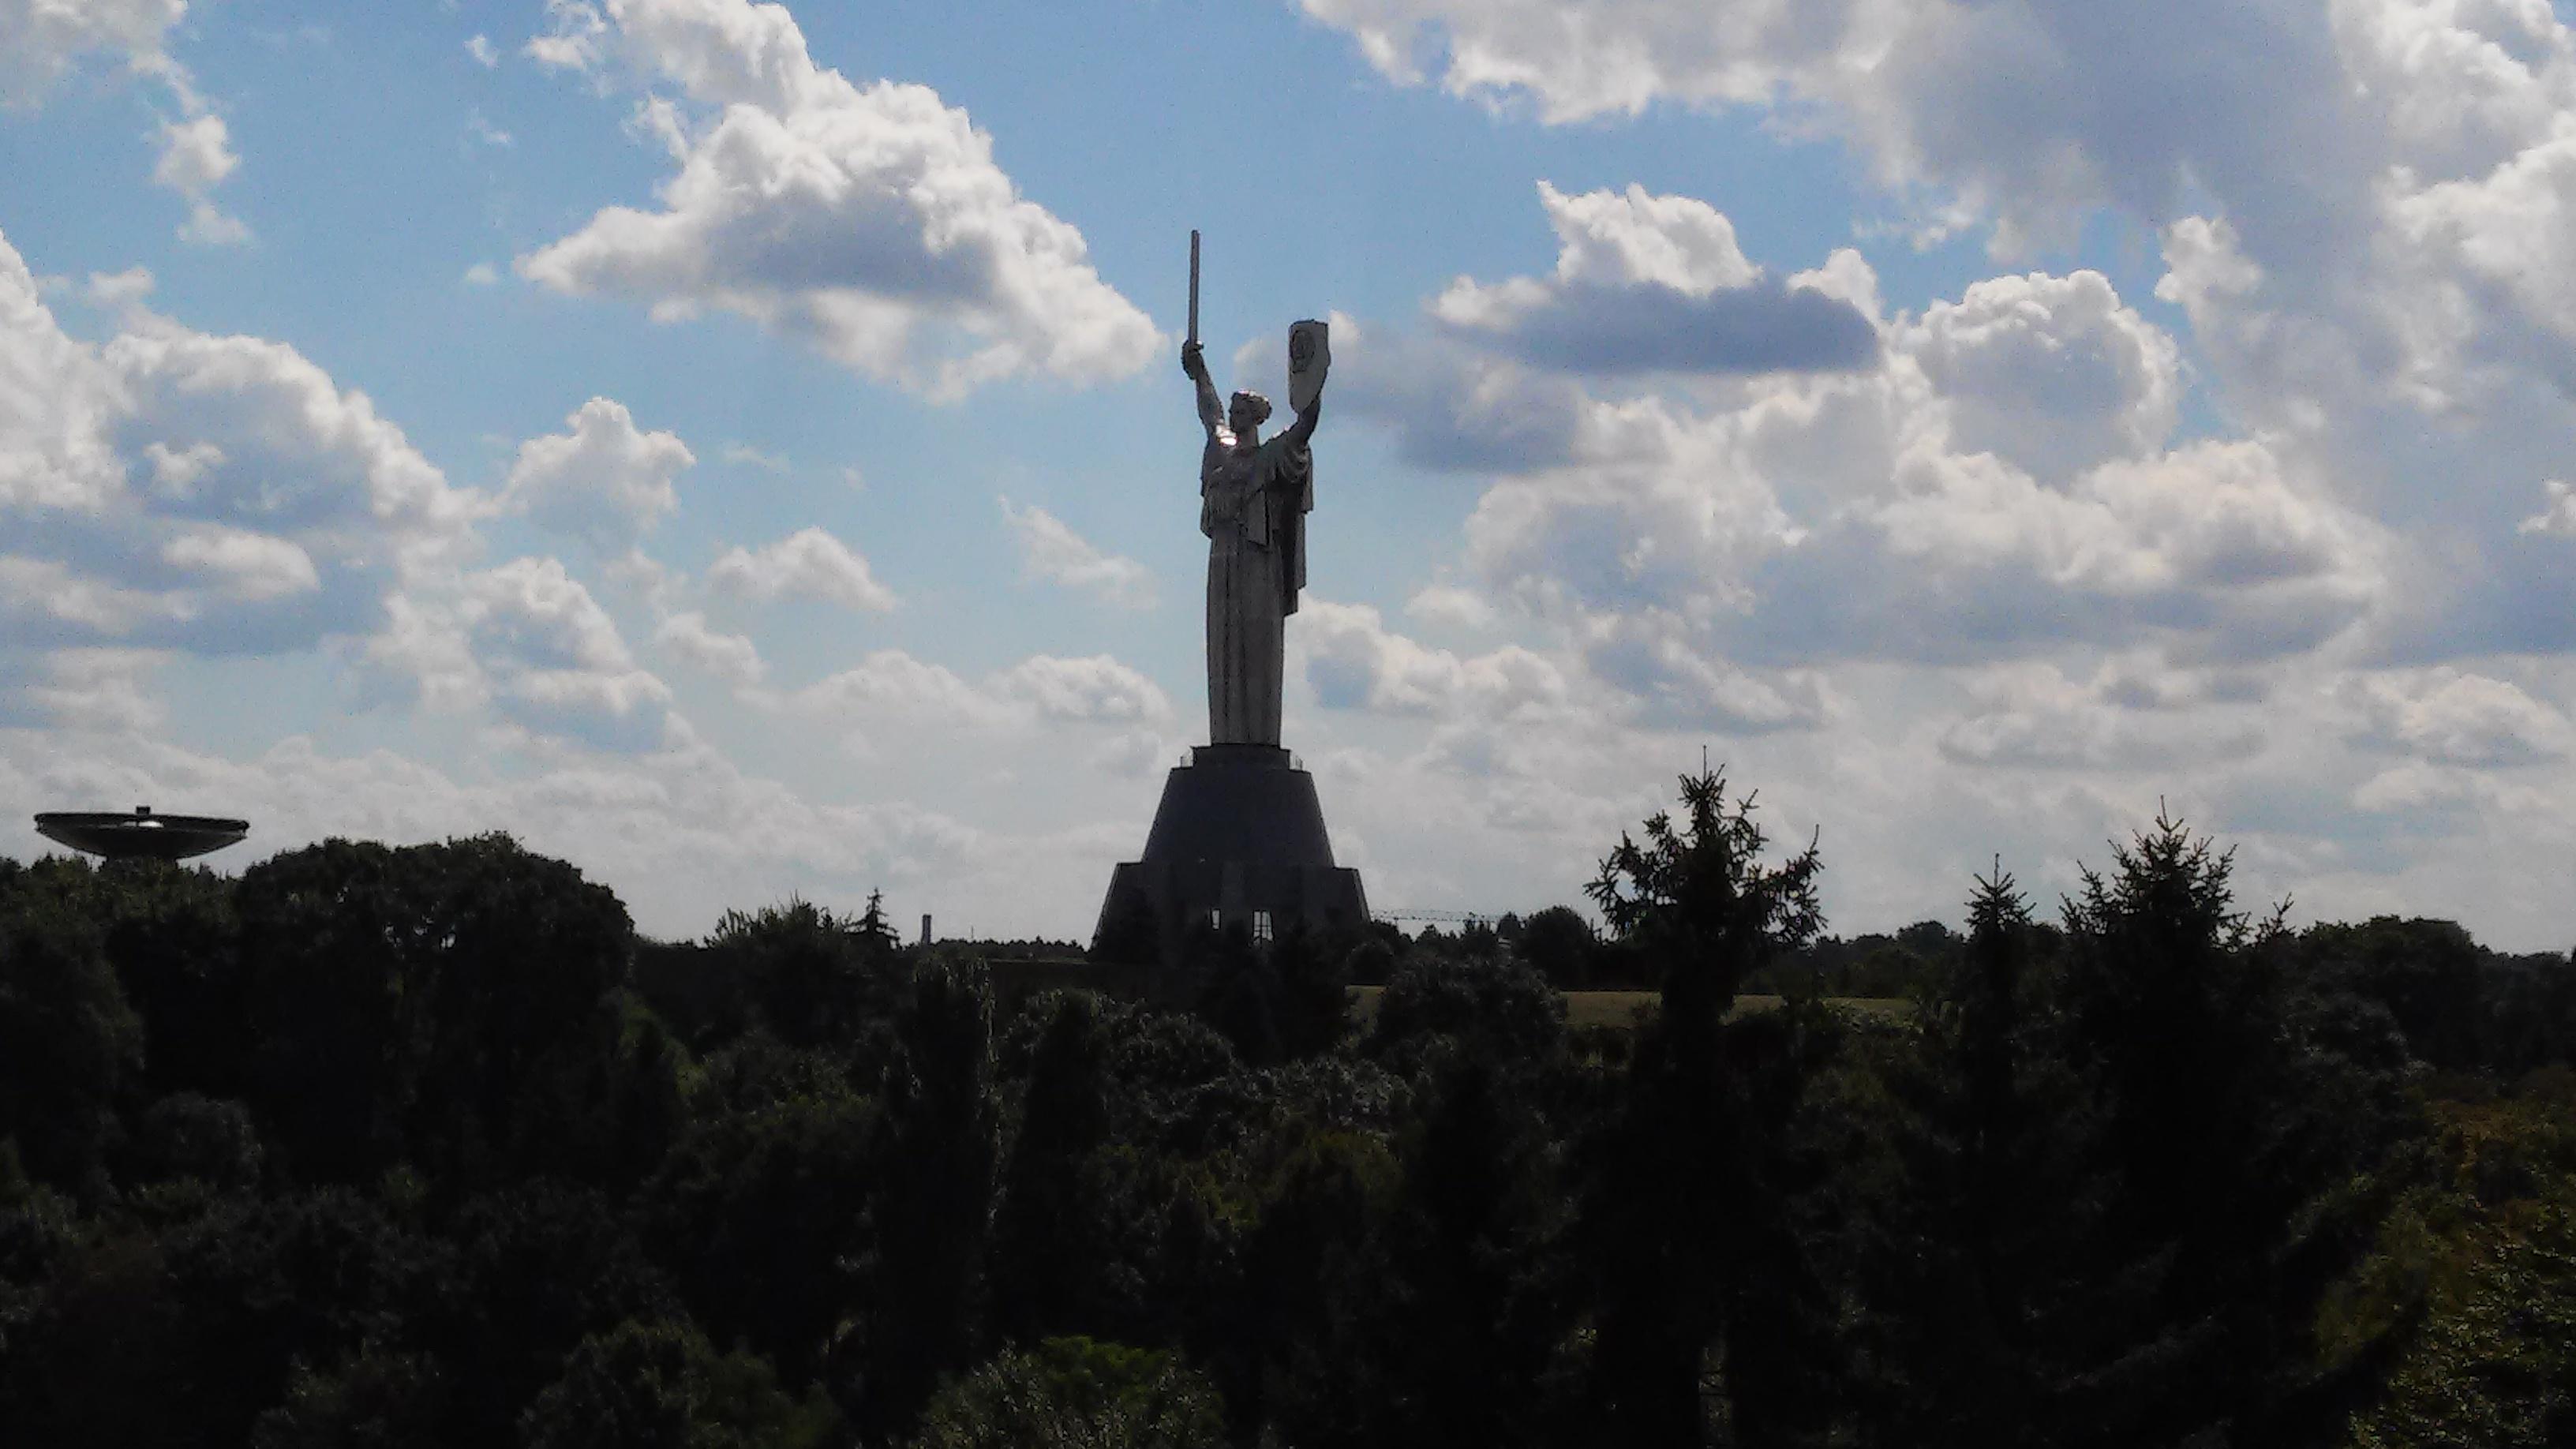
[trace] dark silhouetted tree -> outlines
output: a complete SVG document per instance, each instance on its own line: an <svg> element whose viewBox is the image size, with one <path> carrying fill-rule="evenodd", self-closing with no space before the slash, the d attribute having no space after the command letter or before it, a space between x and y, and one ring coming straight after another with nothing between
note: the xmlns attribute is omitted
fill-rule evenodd
<svg viewBox="0 0 2576 1449"><path fill-rule="evenodd" d="M1815 847L1771 865L1749 799L1729 802L1720 773L1683 777L1683 820L1660 813L1645 822L1643 842L1625 836L1606 858L1589 892L1614 934L1634 948L1661 987L1661 1010L1643 1025L1610 1118L1588 1147L1589 1172L1579 1231L1597 1288L1592 1366L1596 1432L1604 1444L1700 1446L1717 1423L1730 1426L1734 1442L1763 1445L1793 1442L1831 1408L1815 1345L1820 1290L1792 1230L1787 1188L1774 1174L1787 1104L1756 1088L1766 1059L1784 1055L1759 1017L1732 1035L1725 1022L1741 982L1779 952L1806 942L1820 928ZM1702 1400L1713 1367L1723 1388L1713 1403Z"/></svg>
<svg viewBox="0 0 2576 1449"><path fill-rule="evenodd" d="M845 1326L835 1348L836 1375L853 1419L867 1433L886 1437L909 1427L943 1375L961 1372L981 1358L988 1302L986 1275L996 1183L999 1128L991 997L982 975L941 966L923 971L897 1021L898 1057L884 1090L885 1146L867 1208L867 1246L857 1271L862 1312Z"/></svg>
<svg viewBox="0 0 2576 1449"><path fill-rule="evenodd" d="M1077 1338L1055 1338L1025 1350L1012 1349L944 1387L928 1406L914 1449L1222 1449L1227 1444L1222 1401L1205 1377L1189 1370L1173 1355Z"/></svg>

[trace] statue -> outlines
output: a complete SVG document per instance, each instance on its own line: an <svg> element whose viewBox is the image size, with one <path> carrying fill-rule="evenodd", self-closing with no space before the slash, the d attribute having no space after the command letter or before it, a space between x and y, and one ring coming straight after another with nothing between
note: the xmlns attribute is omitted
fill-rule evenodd
<svg viewBox="0 0 2576 1449"><path fill-rule="evenodd" d="M1181 366L1196 388L1197 409L1206 437L1200 466L1201 530L1210 540L1205 606L1207 676L1211 745L1246 744L1276 747L1280 744L1285 616L1295 613L1305 578L1304 515L1313 508L1311 437L1320 417L1321 384L1330 359L1325 323L1300 321L1290 332L1294 423L1265 442L1258 431L1273 409L1261 394L1238 390L1221 410L1197 335L1197 235L1193 233L1189 339L1181 346Z"/></svg>
<svg viewBox="0 0 2576 1449"><path fill-rule="evenodd" d="M1305 581L1304 516L1313 506L1310 440L1320 416L1320 393L1329 364L1328 328L1317 320L1295 323L1289 338L1291 425L1266 441L1259 433L1272 408L1258 393L1238 392L1221 408L1198 338L1199 237L1191 233L1189 327L1180 362L1193 383L1205 439L1200 468L1201 528L1210 541L1205 610L1210 739L1169 772L1141 858L1116 866L1095 933L1095 949L1131 953L1115 959L1177 964L1192 936L1212 924L1243 928L1257 944L1286 929L1351 930L1368 921L1366 898L1356 869L1336 865L1314 780L1280 744L1285 622Z"/></svg>
<svg viewBox="0 0 2576 1449"><path fill-rule="evenodd" d="M1285 616L1294 612L1304 580L1303 516L1313 505L1310 439L1321 413L1319 397L1286 429L1265 442L1258 432L1272 407L1258 392L1236 391L1222 412L1198 344L1183 344L1183 365L1195 384L1206 440L1200 465L1201 530L1210 540L1206 593L1206 642L1211 744L1280 744Z"/></svg>

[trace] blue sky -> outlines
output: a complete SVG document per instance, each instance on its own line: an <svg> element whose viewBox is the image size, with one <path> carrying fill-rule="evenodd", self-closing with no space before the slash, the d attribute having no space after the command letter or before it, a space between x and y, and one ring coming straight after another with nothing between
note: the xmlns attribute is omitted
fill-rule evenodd
<svg viewBox="0 0 2576 1449"><path fill-rule="evenodd" d="M1377 905L1496 911L1574 900L1592 862L1710 749L1790 836L1822 830L1837 930L1949 915L1994 854L2047 896L2163 803L2234 844L2248 901L2294 897L2296 918L2439 913L2509 947L2565 947L2570 880L2576 301L2576 37L2541 0L2347 0L2141 7L1894 0L1708 7L1648 0L1325 0L1249 5L776 6L709 0L349 8L257 0L0 1L0 851L32 852L31 812L137 803L251 815L256 852L338 833L409 839L505 828L616 886L647 929L677 936L787 892L849 906L873 887L956 930L1084 935L1111 863L1140 846L1162 767L1204 732L1190 394L1175 365L1190 228L1206 233L1205 331L1222 380L1277 389L1288 322L1337 319L1307 609L1292 623L1288 729Z"/></svg>

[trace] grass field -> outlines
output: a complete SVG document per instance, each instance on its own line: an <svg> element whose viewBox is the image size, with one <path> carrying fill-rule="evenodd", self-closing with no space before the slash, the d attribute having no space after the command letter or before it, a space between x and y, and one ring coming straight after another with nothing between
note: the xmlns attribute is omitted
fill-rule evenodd
<svg viewBox="0 0 2576 1449"><path fill-rule="evenodd" d="M1658 994L1650 991L1586 991L1565 993L1569 1026L1631 1026L1637 1008L1655 1001ZM1912 1003L1902 998L1829 998L1830 1003L1875 1015L1896 1016L1911 1010ZM1353 1009L1354 1020L1363 1027L1373 1018L1381 986L1353 987L1356 997ZM1773 995L1746 995L1737 998L1735 1015L1774 1009L1783 999Z"/></svg>

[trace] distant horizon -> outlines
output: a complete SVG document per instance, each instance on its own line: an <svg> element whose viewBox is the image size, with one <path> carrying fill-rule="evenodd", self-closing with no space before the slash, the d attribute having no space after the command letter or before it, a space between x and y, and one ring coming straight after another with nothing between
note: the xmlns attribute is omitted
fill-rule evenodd
<svg viewBox="0 0 2576 1449"><path fill-rule="evenodd" d="M1843 1L1713 23L1650 1L1285 0L1202 15L1110 3L911 11L726 0L454 0L401 10L103 0L0 14L0 856L33 858L37 811L155 807L248 817L256 851L336 836L414 843L498 829L614 888L646 930L677 939L791 894L853 910L869 889L1000 937L1084 938L1115 866L1142 847L1166 766L1207 734L1195 404L1180 365L1191 232L1203 237L1202 331L1215 384L1285 399L1289 325L1331 321L1303 604L1287 624L1283 741L1313 772L1335 851L1377 902L1456 911L1576 905L1598 859L1708 753L1784 843L1822 831L1824 912L1846 934L1959 915L1997 856L2047 909L2163 807L2235 851L2238 902L2304 921L2429 916L2516 953L2576 944L2576 34L2562 8L2299 0L2100 11Z"/></svg>

